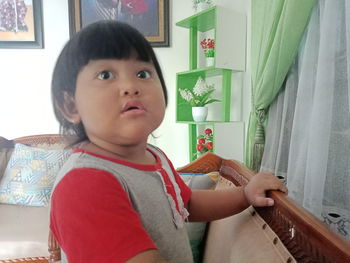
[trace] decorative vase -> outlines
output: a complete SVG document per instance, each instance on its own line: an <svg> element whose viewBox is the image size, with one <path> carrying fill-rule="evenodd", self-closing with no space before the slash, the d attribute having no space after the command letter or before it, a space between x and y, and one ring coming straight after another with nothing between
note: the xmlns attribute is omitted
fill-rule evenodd
<svg viewBox="0 0 350 263"><path fill-rule="evenodd" d="M195 7L196 11L196 12L200 12L205 10L211 7L211 5L207 3L203 2L198 3Z"/></svg>
<svg viewBox="0 0 350 263"><path fill-rule="evenodd" d="M206 65L207 67L214 66L214 60L215 62L214 57L206 57Z"/></svg>
<svg viewBox="0 0 350 263"><path fill-rule="evenodd" d="M208 112L208 108L206 107L192 107L192 116L194 121L197 122L205 121L207 117Z"/></svg>

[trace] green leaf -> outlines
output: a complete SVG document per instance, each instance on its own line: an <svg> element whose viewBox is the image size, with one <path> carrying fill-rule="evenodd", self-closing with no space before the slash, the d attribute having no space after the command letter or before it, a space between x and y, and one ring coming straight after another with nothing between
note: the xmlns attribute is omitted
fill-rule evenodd
<svg viewBox="0 0 350 263"><path fill-rule="evenodd" d="M220 100L216 99L212 99L208 101L202 106L215 102L220 102Z"/></svg>
<svg viewBox="0 0 350 263"><path fill-rule="evenodd" d="M204 106L204 105L209 104L207 102L210 96L214 90L212 90L210 91L203 96L200 101L200 105L201 104L200 106Z"/></svg>

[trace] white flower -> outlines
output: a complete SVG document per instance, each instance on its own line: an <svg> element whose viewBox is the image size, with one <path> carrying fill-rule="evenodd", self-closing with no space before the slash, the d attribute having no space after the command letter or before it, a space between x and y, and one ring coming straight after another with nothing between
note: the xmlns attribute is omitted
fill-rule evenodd
<svg viewBox="0 0 350 263"><path fill-rule="evenodd" d="M214 87L213 85L207 85L205 81L204 81L202 77L199 77L193 89L193 93L197 96L202 96L206 94L215 88Z"/></svg>
<svg viewBox="0 0 350 263"><path fill-rule="evenodd" d="M213 3L212 0L193 0L194 5L197 5L199 3L203 3L212 4Z"/></svg>
<svg viewBox="0 0 350 263"><path fill-rule="evenodd" d="M187 90L181 90L180 88L180 94L182 98L188 102L190 102L193 98L193 96L191 92Z"/></svg>

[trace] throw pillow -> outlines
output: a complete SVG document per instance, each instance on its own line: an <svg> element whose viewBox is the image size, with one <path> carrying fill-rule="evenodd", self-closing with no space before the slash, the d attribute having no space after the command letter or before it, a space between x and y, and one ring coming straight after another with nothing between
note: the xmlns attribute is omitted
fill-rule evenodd
<svg viewBox="0 0 350 263"><path fill-rule="evenodd" d="M16 144L7 166L5 170L4 175L0 183L0 203L33 206L47 206L49 203L51 192L57 173L65 161L70 156L70 151L61 149L57 150L50 150L32 147L21 144Z"/></svg>
<svg viewBox="0 0 350 263"><path fill-rule="evenodd" d="M206 230L207 222L187 222L186 227L188 234L193 255L194 263L198 263L202 261L203 240ZM180 173L180 175L186 184L192 189L204 190L205 189L212 189L214 188L219 177L219 172L210 172L212 173L204 174Z"/></svg>

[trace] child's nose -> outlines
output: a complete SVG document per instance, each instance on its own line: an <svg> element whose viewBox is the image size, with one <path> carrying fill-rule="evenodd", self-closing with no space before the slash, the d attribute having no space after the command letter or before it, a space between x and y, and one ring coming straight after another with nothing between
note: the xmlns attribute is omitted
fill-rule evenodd
<svg viewBox="0 0 350 263"><path fill-rule="evenodd" d="M125 92L121 95L126 95L124 96L131 95L139 95L139 91L137 90L132 91L126 90L123 91Z"/></svg>
<svg viewBox="0 0 350 263"><path fill-rule="evenodd" d="M121 94L121 96L135 96L140 95L140 90L138 86L138 84L133 81L127 80L122 83Z"/></svg>

